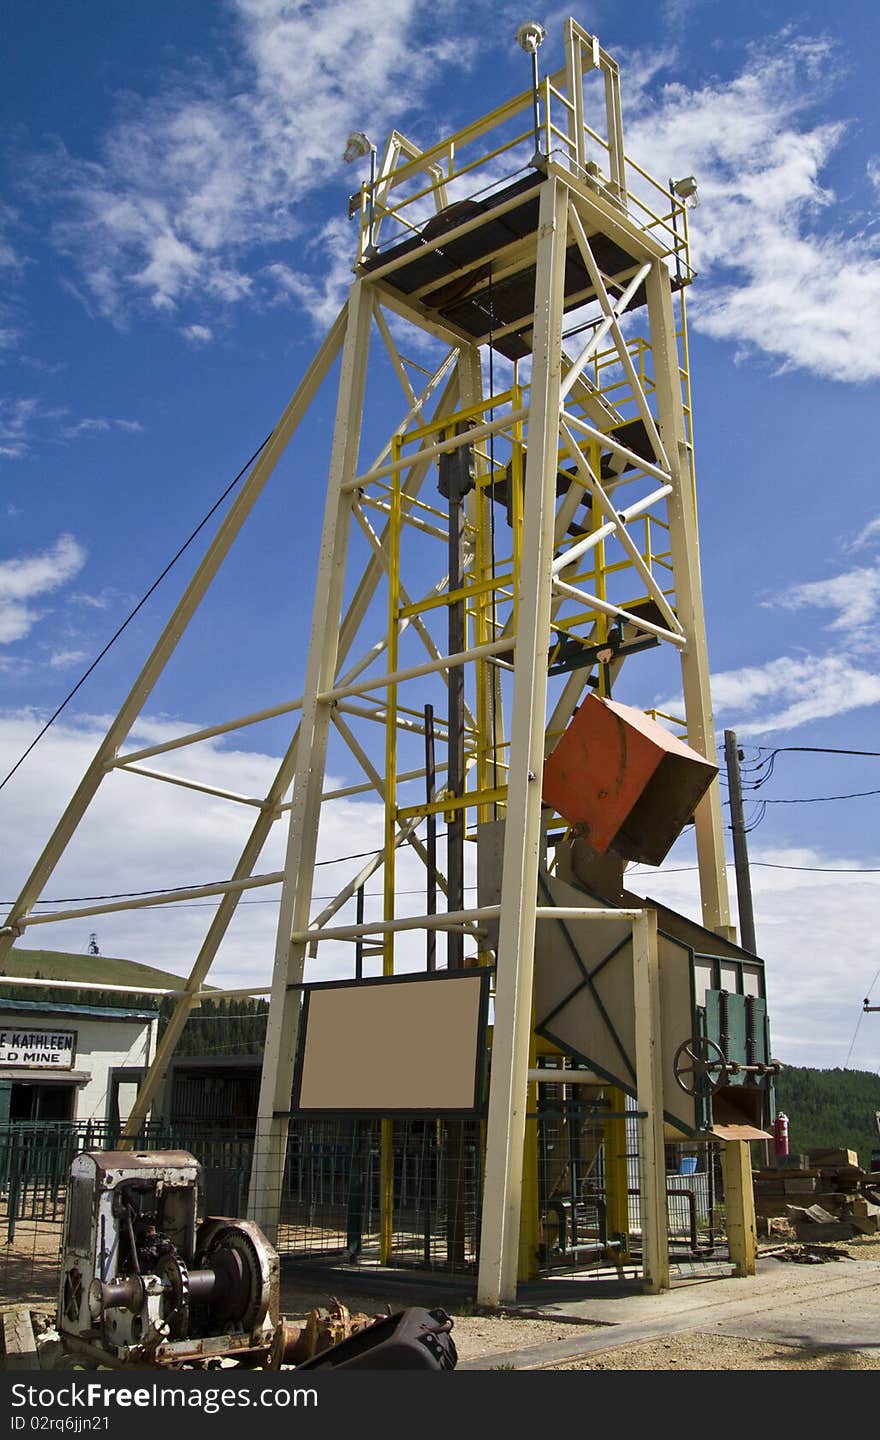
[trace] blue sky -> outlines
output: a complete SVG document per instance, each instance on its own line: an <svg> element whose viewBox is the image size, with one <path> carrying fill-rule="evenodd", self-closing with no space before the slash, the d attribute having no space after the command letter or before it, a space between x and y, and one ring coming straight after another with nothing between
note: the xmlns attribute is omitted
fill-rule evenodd
<svg viewBox="0 0 880 1440"><path fill-rule="evenodd" d="M11 764L230 478L272 427L345 293L354 245L346 201L358 178L340 160L348 131L363 127L379 142L393 125L425 145L526 85L529 65L511 38L526 13L514 5L412 0L310 5L283 0L73 6L45 1L13 8L6 20L0 244L0 477L0 756ZM698 281L689 295L704 587L717 725L737 728L751 765L762 747L802 745L878 750L880 530L874 439L880 359L879 152L874 61L880 39L877 7L671 1L621 7L604 0L575 14L621 62L627 147L655 175L697 174L702 202L691 218ZM879 956L875 934L880 875L847 873L880 867L879 796L832 803L769 805L751 836L759 945L769 962L777 1050L792 1062L843 1065ZM138 734L156 736L269 704L299 691L323 497L320 451L334 408L329 389L319 399L183 652L153 697ZM3 899L15 893L182 586L197 546L128 630L0 798L12 845L2 863ZM226 873L212 825L163 792L103 798L94 823L119 826L125 842L104 859L89 841L60 868L47 893L70 896L212 879ZM103 949L184 969L208 910L94 921ZM781 754L760 796L780 800L880 788L880 760ZM269 726L214 748L212 758L244 791L265 782L284 737ZM274 906L246 910L219 972L228 977L266 975ZM648 890L685 908L695 901L690 842L683 840ZM377 823L375 807L347 804L321 843L332 857ZM620 694L644 706L675 699L665 681L634 661ZM864 1017L849 1063L879 1068L879 1017ZM541 66L558 66L563 8L534 13L549 26ZM30 934L61 948L85 948L83 924Z"/></svg>

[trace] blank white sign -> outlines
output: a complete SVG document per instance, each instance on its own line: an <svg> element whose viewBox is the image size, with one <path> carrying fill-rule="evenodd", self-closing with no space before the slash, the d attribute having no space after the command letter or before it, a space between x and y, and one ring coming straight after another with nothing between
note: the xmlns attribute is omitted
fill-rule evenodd
<svg viewBox="0 0 880 1440"><path fill-rule="evenodd" d="M479 1095L478 1064L482 1052L483 994L485 972L457 972L453 976L392 978L385 981L313 987L309 990L298 1095L294 1100L298 1110L389 1113L393 1112L474 1111Z"/></svg>

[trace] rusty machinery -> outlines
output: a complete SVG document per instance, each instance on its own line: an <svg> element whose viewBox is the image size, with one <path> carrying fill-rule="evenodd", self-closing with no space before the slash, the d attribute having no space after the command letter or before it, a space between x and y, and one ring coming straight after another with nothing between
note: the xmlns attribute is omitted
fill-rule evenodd
<svg viewBox="0 0 880 1440"><path fill-rule="evenodd" d="M279 1315L279 1257L254 1221L218 1216L198 1220L202 1166L186 1151L109 1151L80 1153L71 1164L63 1235L57 1326L68 1354L102 1364L176 1367L235 1359L248 1366L321 1365L373 1368L453 1368L457 1360L448 1315L414 1309L379 1318L352 1314L339 1302L312 1311L302 1326Z"/></svg>

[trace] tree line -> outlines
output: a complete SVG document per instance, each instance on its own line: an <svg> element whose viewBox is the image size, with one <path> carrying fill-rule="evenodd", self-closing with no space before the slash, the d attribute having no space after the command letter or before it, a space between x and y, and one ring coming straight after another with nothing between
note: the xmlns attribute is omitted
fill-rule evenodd
<svg viewBox="0 0 880 1440"><path fill-rule="evenodd" d="M261 1054L264 1044L268 1002L258 999L234 998L204 999L192 1010L175 1052L182 1056L237 1054ZM176 996L147 995L136 992L102 992L89 989L58 987L49 983L24 987L5 985L0 980L0 998L40 1003L128 1009L157 1012L158 1018L158 1035L160 1039L168 1024L176 1003ZM33 978L43 979L38 971Z"/></svg>
<svg viewBox="0 0 880 1440"><path fill-rule="evenodd" d="M880 1150L880 1133L875 1116L880 1109L880 1075L873 1072L835 1069L823 1070L806 1067L786 1066L777 1077L777 1105L789 1118L790 1151L801 1154L812 1148L844 1148L857 1150L862 1168L869 1168L872 1151Z"/></svg>

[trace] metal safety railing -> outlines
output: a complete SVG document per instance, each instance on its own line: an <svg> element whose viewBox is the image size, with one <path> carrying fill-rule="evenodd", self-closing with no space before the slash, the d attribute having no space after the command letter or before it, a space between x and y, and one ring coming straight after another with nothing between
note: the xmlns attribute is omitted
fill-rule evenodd
<svg viewBox="0 0 880 1440"><path fill-rule="evenodd" d="M572 20L565 21L566 65L486 114L423 150L395 131L390 136L377 170L352 199L351 212L360 222L358 261L374 258L407 238L421 238L423 226L433 214L466 200L483 200L548 161L573 176L600 198L624 212L674 259L681 279L690 279L686 204L624 151L618 66L597 41ZM588 123L588 112L603 129Z"/></svg>

